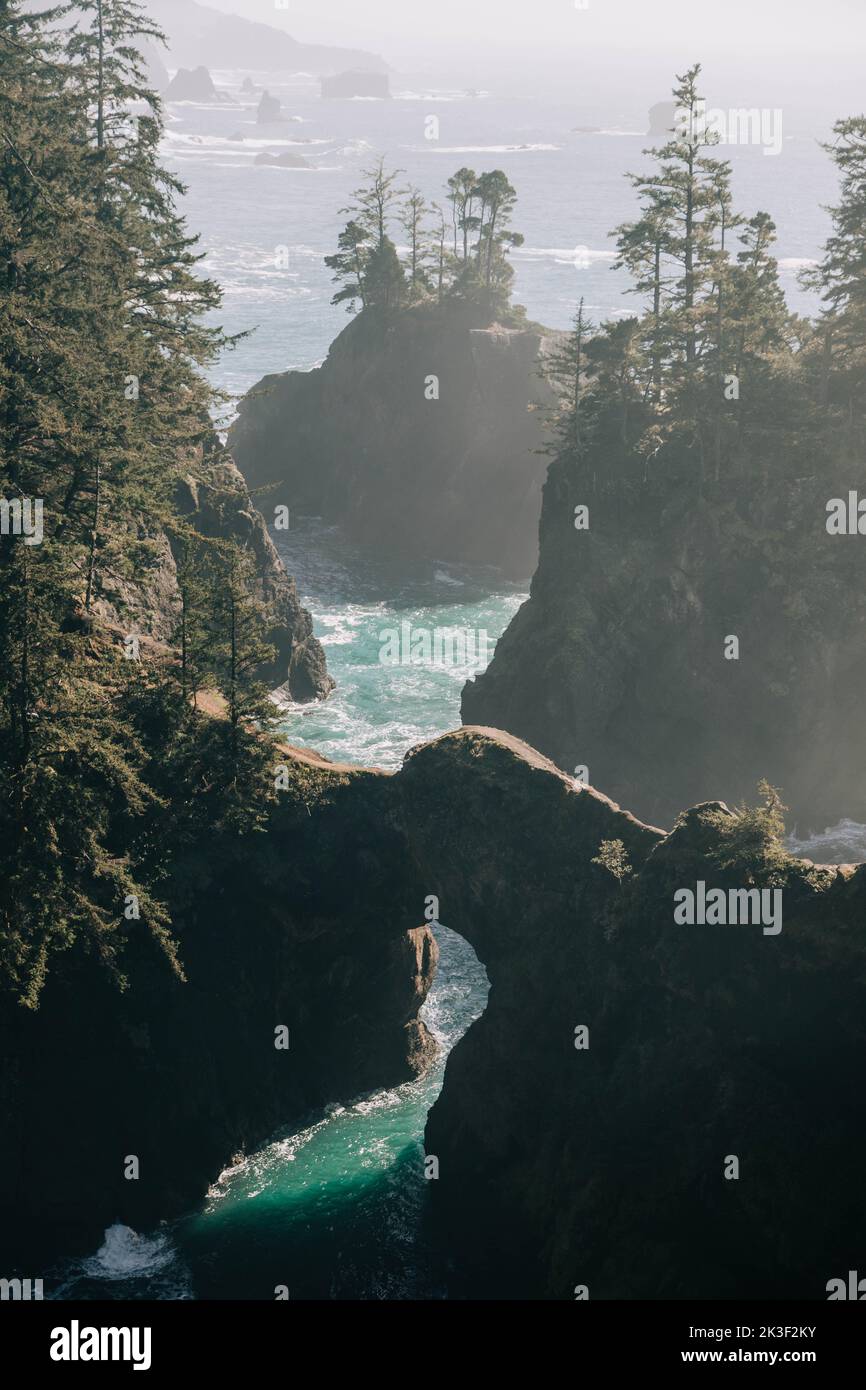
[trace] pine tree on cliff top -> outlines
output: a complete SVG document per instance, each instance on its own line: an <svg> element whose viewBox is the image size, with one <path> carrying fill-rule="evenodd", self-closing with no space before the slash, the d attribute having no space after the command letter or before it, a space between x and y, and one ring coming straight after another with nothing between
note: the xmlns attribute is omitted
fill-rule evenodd
<svg viewBox="0 0 866 1390"><path fill-rule="evenodd" d="M507 253L523 243L523 236L510 227L517 194L501 169L478 174L464 167L447 182L452 210L453 250L446 255L444 213L427 206L418 190L410 189L398 208L397 171L386 172L382 159L364 174L368 182L356 190L353 203L342 211L352 215L339 237L337 252L324 259L338 286L331 303L346 303L351 313L360 304L361 309L393 310L408 302L421 302L432 297L432 278L427 264L432 246L436 255L436 301L449 300L479 305L493 318L508 314L513 273ZM401 263L389 229L394 216L409 239L408 276ZM462 256L459 250L458 233L462 240Z"/></svg>
<svg viewBox="0 0 866 1390"><path fill-rule="evenodd" d="M658 165L653 172L629 176L640 198L640 216L617 229L618 257L614 268L628 268L635 279L633 290L648 304L636 335L606 326L607 347L597 338L588 352L610 368L616 355L614 337L626 352L609 384L618 396L621 423L629 413L643 426L640 449L646 460L677 437L689 453L696 452L701 480L710 461L718 480L725 457L738 447L745 418L756 420L766 406L764 365L773 351L784 350L791 326L772 255L773 222L762 212L746 224L733 208L730 165L708 153L720 140L706 120L705 104L698 90L700 68L697 64L677 80L674 93L678 113L673 138L662 148L650 151ZM749 377L746 407L737 409L740 376ZM623 423L620 435L625 443L631 432Z"/></svg>
<svg viewBox="0 0 866 1390"><path fill-rule="evenodd" d="M334 304L346 302L351 312L359 300L363 309L391 310L400 306L405 296L405 277L394 243L387 232L401 193L396 185L400 171L386 171L383 157L376 165L364 171L365 183L355 190L352 203L340 211L350 214L350 220L340 235L337 254L325 258L325 264L334 271L334 278L340 287L332 300Z"/></svg>
<svg viewBox="0 0 866 1390"><path fill-rule="evenodd" d="M699 365L711 349L716 321L714 297L718 268L719 232L729 205L730 166L711 157L707 151L718 143L719 136L708 128L703 118L704 104L698 90L699 64L677 79L673 94L677 107L677 124L672 138L661 148L650 151L659 166L653 174L629 176L641 199L641 218L619 229L620 262L634 271L652 294L653 306L649 334L653 390L656 395L694 392Z"/></svg>
<svg viewBox="0 0 866 1390"><path fill-rule="evenodd" d="M866 115L838 121L834 127L834 140L823 147L835 161L841 180L840 202L830 209L833 226L820 266L804 274L804 284L820 293L826 307L820 327L826 345L823 366L825 401L828 395L831 369L837 380L838 392L850 414L862 410L863 391L866 384Z"/></svg>
<svg viewBox="0 0 866 1390"><path fill-rule="evenodd" d="M573 458L580 458L591 438L592 420L587 411L586 353L587 343L596 328L584 311L584 301L581 297L571 332L543 364L543 375L552 384L557 395L557 404L552 416L553 438L548 451L556 454L566 450Z"/></svg>
<svg viewBox="0 0 866 1390"><path fill-rule="evenodd" d="M407 273L409 299L417 299L429 292L430 284L427 263L430 252L430 239L425 227L425 220L431 211L419 189L413 187L408 189L400 210L400 224L408 239L409 251Z"/></svg>

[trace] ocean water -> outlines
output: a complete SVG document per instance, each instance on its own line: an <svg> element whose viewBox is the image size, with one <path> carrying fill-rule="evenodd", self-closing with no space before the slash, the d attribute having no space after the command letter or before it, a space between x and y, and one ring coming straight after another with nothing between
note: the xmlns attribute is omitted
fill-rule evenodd
<svg viewBox="0 0 866 1390"><path fill-rule="evenodd" d="M596 321L633 312L625 278L610 269L615 256L608 232L635 211L625 170L641 168L646 144L646 110L561 103L392 83L398 95L389 102L321 102L316 81L302 74L252 74L283 102L287 122L263 128L254 123L257 99L239 93L244 73L215 72L214 80L231 98L220 106L170 105L163 157L189 185L184 207L191 227L202 235L203 268L225 287L225 303L217 318L231 332L255 330L219 365L214 380L227 391L241 394L267 372L316 366L347 319L329 303L333 288L322 258L334 249L343 208L368 165L381 153L431 200L442 199L444 181L459 165L505 169L519 193L514 223L527 239L515 256L515 298L533 318L557 329L568 326L580 296ZM280 1285L294 1298L407 1299L444 1296L445 1273L423 1240L424 1183L421 1140L427 1113L441 1086L447 1052L484 1009L487 977L466 941L440 925L441 963L423 1014L440 1043L439 1061L430 1074L410 1084L333 1105L224 1172L199 1210L155 1231L139 1233L115 1224L89 1258L63 1261L45 1274L48 1297L99 1299L273 1298ZM384 556L348 547L336 529L310 518L275 538L311 614L339 688L324 705L283 708L286 736L342 761L396 768L411 745L458 726L463 669L383 665L379 660L382 633L408 620L416 628L455 627L488 634L490 652L526 594L495 573L430 562L395 565ZM781 276L792 307L807 313L815 306L796 284L798 271L818 255L835 191L831 163L816 145L826 129L791 129L777 159L749 147L722 150L734 166L735 202L746 214L765 207L778 223ZM793 852L828 863L866 859L866 827L844 822L809 841L791 839ZM254 165L262 150L300 152L311 167L297 171ZM429 115L439 118L439 140L424 138Z"/></svg>
<svg viewBox="0 0 866 1390"><path fill-rule="evenodd" d="M464 938L438 924L434 929L442 952L440 974L421 1014L439 1043L438 1063L420 1080L330 1106L299 1131L276 1135L270 1143L221 1175L200 1210L152 1232L139 1233L119 1224L108 1229L100 1249L86 1259L64 1260L45 1274L45 1295L59 1299L274 1299L277 1287L286 1287L292 1299L408 1299L444 1297L445 1272L423 1238L423 1213L430 1190L423 1174L422 1134L428 1111L441 1087L448 1050L483 1011L488 991L487 975Z"/></svg>
<svg viewBox="0 0 866 1390"><path fill-rule="evenodd" d="M225 287L224 307L215 317L230 331L256 331L222 362L217 380L228 389L242 393L267 372L316 366L347 319L344 308L330 305L333 288L323 257L333 251L345 216L341 214L367 167L381 155L431 202L443 203L446 179L461 166L504 169L519 195L512 225L525 235L525 245L514 252L515 297L533 319L553 328L567 328L583 295L586 312L597 321L635 312L626 274L611 270L615 256L611 230L635 213L634 196L624 173L646 166L648 115L643 104L595 106L547 100L540 74L539 97L514 99L495 89L473 95L447 88L418 87L396 76L389 101L322 101L317 79L302 74L253 73L252 80L281 100L285 121L261 127L256 122L257 97L239 91L245 73L216 71L213 79L229 99L217 106L170 104L164 161L188 184L185 206L191 228L201 233L205 269ZM833 164L817 143L829 136L829 125L799 123L797 111L787 112L782 152L774 157L751 145L723 146L718 153L733 164L735 205L745 216L765 208L778 223L780 274L792 308L808 313L815 302L797 286L798 271L816 256L830 226L825 208L836 195ZM301 169L255 166L255 156L267 151L300 154L310 167ZM427 139L431 116L439 122L437 139Z"/></svg>
<svg viewBox="0 0 866 1390"><path fill-rule="evenodd" d="M482 666L385 664L379 658L388 635L408 621L413 629L448 629L475 634L474 653L484 646L490 659L497 641L527 593L494 571L481 571L434 561L396 564L381 555L349 546L338 530L308 519L289 532L276 533L275 538L289 572L295 575L302 601L309 610L338 687L324 703L286 707L282 728L292 742L314 748L335 760L391 768L398 768L408 748L460 725L460 695L463 683Z"/></svg>

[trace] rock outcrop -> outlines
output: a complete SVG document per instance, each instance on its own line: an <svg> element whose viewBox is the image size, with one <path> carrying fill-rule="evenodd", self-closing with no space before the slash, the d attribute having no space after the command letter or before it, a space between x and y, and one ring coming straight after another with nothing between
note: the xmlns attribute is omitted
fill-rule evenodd
<svg viewBox="0 0 866 1390"><path fill-rule="evenodd" d="M137 936L130 940L132 989L118 994L80 946L50 975L38 1014L0 1007L4 1123L0 1137L0 1225L8 1270L15 1239L26 1241L31 1263L36 1232L67 1251L118 1219L140 1228L195 1201L229 1158L327 1103L416 1074L430 1058L430 1040L417 1016L435 964L435 942L418 918L429 893L439 898L441 920L473 944L492 981L487 1010L452 1051L425 1142L439 1162L438 1179L429 1183L430 1235L450 1256L452 1297L566 1299L585 1287L590 1298L826 1298L826 1282L858 1266L866 1233L862 1172L866 1118L861 1082L866 1055L866 868L819 868L785 854L760 815L734 816L719 802L695 807L668 833L642 823L508 735L469 727L412 751L396 776L334 766L310 754L284 751L292 776L264 834L188 847L173 877L173 909L188 983L180 984ZM713 888L781 893L777 933L760 925L683 925L674 920L675 894L702 882ZM140 1180L122 1178L127 1155L140 1158ZM290 1029L290 1050L275 1049L274 1029Z"/></svg>
<svg viewBox="0 0 866 1390"><path fill-rule="evenodd" d="M254 163L259 166L266 166L283 168L308 169L312 167L304 157L287 151L276 153L262 152L256 156Z"/></svg>
<svg viewBox="0 0 866 1390"><path fill-rule="evenodd" d="M275 649L275 659L260 670L260 678L272 688L284 687L294 701L311 701L325 698L335 686L327 671L324 651L314 635L311 614L300 604L294 579L288 575L240 473L229 456L216 451L202 461L177 485L176 508L203 535L237 541L251 554L258 595L273 618L266 639ZM169 646L176 636L180 607L175 550L167 532L141 521L137 531L146 558L133 576L107 570L101 577L101 594L95 606L99 615L117 628Z"/></svg>
<svg viewBox="0 0 866 1390"><path fill-rule="evenodd" d="M538 453L543 443L543 407L549 403L549 389L539 373L551 339L540 328L504 328L465 306L423 307L402 311L386 324L362 313L337 337L323 366L307 373L294 371L265 377L244 399L229 438L233 454L251 487L279 482L279 496L293 511L338 522L353 539L395 556L424 554L440 560L497 565L511 577L527 578L537 557L537 529L546 459Z"/></svg>
<svg viewBox="0 0 866 1390"><path fill-rule="evenodd" d="M181 68L175 73L168 86L165 93L166 100L179 102L184 101L203 103L216 103L227 98L218 92L206 67L200 66L193 70Z"/></svg>
<svg viewBox="0 0 866 1390"><path fill-rule="evenodd" d="M860 771L866 751L861 695L866 685L866 554L863 537L827 534L827 498L848 496L849 466L844 458L800 458L758 458L739 465L726 482L698 484L699 461L690 453L666 477L654 478L651 466L617 456L614 447L592 455L580 471L560 460L553 461L544 494L538 567L529 596L500 640L489 668L463 690L462 719L509 730L545 753L569 773L585 765L591 782L646 819L668 826L681 808L717 796L734 805L751 798L761 777L779 788L799 831L820 830L845 818L866 822L866 783ZM575 508L588 507L588 529L575 529Z"/></svg>
<svg viewBox="0 0 866 1390"><path fill-rule="evenodd" d="M439 895L441 920L471 941L491 980L487 1010L450 1053L442 1092L429 1117L425 1149L439 1159L439 1180L431 1183L432 1231L452 1259L451 1296L570 1299L585 1285L591 1299L826 1298L826 1281L856 1266L866 1233L862 1164L866 1143L866 1108L859 1079L866 1056L866 867L819 869L764 845L755 823L739 821L717 803L694 808L668 834L644 825L590 789L581 790L533 751L490 731L468 729L415 751L400 776L407 833L426 891ZM783 930L766 936L761 925L677 925L673 893L702 881L725 889L772 885L781 892ZM620 856L599 852L619 841Z"/></svg>
<svg viewBox="0 0 866 1390"><path fill-rule="evenodd" d="M232 1157L261 1143L279 1126L300 1126L324 1104L412 1078L428 1063L435 1046L417 1015L432 978L438 948L423 918L402 835L393 822L393 781L378 772L347 772L299 753L266 835L207 837L179 855L169 899L187 983L172 975L146 933L130 928L124 963L131 987L122 994L84 944L78 943L51 973L37 1013L0 999L0 1115L0 1267L9 1275L19 1258L31 1272L39 1259L98 1246L105 1228L118 1221L142 1230L197 1203ZM140 1161L137 1181L123 1176L128 1155ZM276 1028L288 1028L288 1047L277 1048Z"/></svg>
<svg viewBox="0 0 866 1390"><path fill-rule="evenodd" d="M282 119L281 112L281 104L278 98L271 96L268 91L263 91L257 110L257 124L268 124L278 122Z"/></svg>

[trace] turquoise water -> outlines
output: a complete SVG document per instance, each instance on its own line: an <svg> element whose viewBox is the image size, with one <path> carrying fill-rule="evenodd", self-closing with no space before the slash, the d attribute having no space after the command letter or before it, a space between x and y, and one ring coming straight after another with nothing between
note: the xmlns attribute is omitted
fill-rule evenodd
<svg viewBox="0 0 866 1390"><path fill-rule="evenodd" d="M460 726L460 695L464 682L475 672L466 666L390 665L381 662L382 634L399 629L407 621L413 630L451 629L487 635L487 656L491 658L497 641L527 594L520 586L510 584L494 571L480 571L436 562L396 563L373 552L350 547L336 529L314 521L302 521L297 530L274 535L289 572L295 576L301 600L313 616L316 633L325 648L329 669L338 683L334 693L324 704L288 707L282 727L292 742L313 747L335 760L391 768L398 767L408 747Z"/></svg>
<svg viewBox="0 0 866 1390"><path fill-rule="evenodd" d="M423 1214L428 1195L421 1142L427 1113L440 1090L448 1051L484 1009L488 989L485 971L464 939L442 926L435 928L442 955L438 980L421 1014L441 1045L437 1064L421 1079L328 1108L299 1131L275 1136L271 1143L223 1173L199 1212L144 1235L118 1224L107 1231L101 1249L84 1260L67 1261L46 1275L46 1296L64 1299L274 1299L277 1286L287 1287L290 1298L403 1299L444 1297L445 1272L423 1238Z"/></svg>
<svg viewBox="0 0 866 1390"><path fill-rule="evenodd" d="M437 1064L419 1080L330 1106L298 1131L287 1132L221 1175L200 1211L153 1232L139 1233L118 1225L107 1231L101 1248L87 1259L65 1262L48 1275L47 1286L58 1299L213 1298L274 1299L277 1286L287 1287L291 1298L402 1299L444 1297L445 1273L423 1238L423 1216L429 1189L423 1175L422 1139L427 1113L440 1090L448 1051L484 1009L488 987L486 974L466 940L437 924L441 956L435 984L421 1014L440 1044ZM311 520L276 538L325 647L338 690L324 705L287 707L282 725L290 738L345 761L396 768L410 745L459 725L459 701L466 670L382 664L380 633L407 620L414 626L484 629L490 636L489 654L525 594L495 574L423 561L396 566L378 555L348 547L335 529Z"/></svg>

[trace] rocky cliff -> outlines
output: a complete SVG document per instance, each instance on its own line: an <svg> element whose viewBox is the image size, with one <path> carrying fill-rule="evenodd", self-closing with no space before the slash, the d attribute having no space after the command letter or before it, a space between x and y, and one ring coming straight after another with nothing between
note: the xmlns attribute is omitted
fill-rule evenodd
<svg viewBox="0 0 866 1390"><path fill-rule="evenodd" d="M173 62L178 65L195 66L202 63L213 69L236 69L241 66L259 70L321 73L335 71L350 66L361 70L384 71L387 65L376 55L362 50L303 43L291 37L284 29L217 10L192 0L146 0L146 10L164 30Z"/></svg>
<svg viewBox="0 0 866 1390"><path fill-rule="evenodd" d="M294 580L286 573L265 525L236 466L230 457L213 447L197 458L179 483L174 500L177 512L205 536L235 540L251 554L258 595L273 618L266 639L275 649L274 660L260 671L261 678L273 688L285 686L292 699L305 702L327 697L335 683L327 672L324 652L314 635L311 615L300 605ZM101 577L101 593L95 608L101 617L123 630L169 645L176 635L180 601L178 589L175 546L166 531L143 519L132 522L146 558L133 575L107 570Z"/></svg>
<svg viewBox="0 0 866 1390"><path fill-rule="evenodd" d="M48 981L40 1013L0 1012L0 1044L7 1060L0 1176L4 1239L47 1231L66 1250L116 1219L140 1226L195 1201L230 1156L330 1100L391 1083L425 1066L431 1044L416 1015L435 966L435 945L419 918L427 894L439 896L441 920L472 942L492 981L487 1008L449 1057L443 1091L429 1118L425 1145L440 1167L429 1187L431 1233L453 1262L452 1296L569 1299L585 1287L590 1298L826 1297L826 1281L858 1266L866 1230L861 1174L866 1128L861 1079L866 1056L866 868L818 868L784 854L763 815L735 816L717 802L695 807L668 833L645 825L507 735L470 727L414 750L396 776L342 768L286 750L291 780L263 835L190 847L174 881L174 911L188 983L179 983L139 944L135 987L122 996L98 981L92 962L79 951ZM715 889L778 892L778 932L760 925L680 925L674 918L675 895L702 882ZM128 1155L140 1158L140 1180L122 1178ZM279 1024L290 1029L289 1051L273 1047Z"/></svg>
<svg viewBox="0 0 866 1390"><path fill-rule="evenodd" d="M530 576L537 556L537 526L547 460L537 452L543 441L542 406L550 402L539 368L550 339L537 328L508 328L492 323L476 310L456 306L406 309L386 324L362 313L336 339L321 369L268 376L245 397L229 440L234 456L250 486L279 485L274 496L300 514L319 515L341 524L352 538L393 555L422 554L441 560L496 565L517 579Z"/></svg>
<svg viewBox="0 0 866 1390"><path fill-rule="evenodd" d="M543 751L568 772L585 765L590 781L645 818L669 825L681 807L719 796L734 804L751 796L760 777L779 787L800 830L821 829L846 817L866 822L866 784L860 774L866 743L861 707L866 675L866 553L863 536L827 533L827 499L848 497L851 464L836 448L804 458L805 451L740 458L720 479L701 482L693 450L656 478L653 468L607 443L580 467L557 459L551 466L540 527L540 557L530 596L500 640L489 669L463 690L463 720L507 729ZM575 529L577 506L587 507L587 528Z"/></svg>
<svg viewBox="0 0 866 1390"><path fill-rule="evenodd" d="M490 731L468 729L415 752L401 775L410 841L430 891L439 893L442 920L471 940L491 979L488 1007L449 1056L443 1092L429 1116L425 1148L439 1159L439 1180L432 1183L433 1231L453 1257L452 1296L573 1299L581 1285L592 1299L769 1297L823 1299L827 1280L855 1267L866 1230L866 1207L859 1175L866 1138L866 1114L858 1080L866 1049L864 994L866 869L819 869L771 847L758 823L739 820L716 802L692 809L668 835L641 823L590 789L581 790L533 751ZM677 925L673 894L700 881L723 888L774 885L782 893L783 929L769 936L760 925ZM620 842L619 856L598 853L603 842Z"/></svg>
<svg viewBox="0 0 866 1390"><path fill-rule="evenodd" d="M106 1226L119 1220L141 1230L198 1202L231 1157L264 1141L279 1126L300 1125L323 1104L411 1078L426 1064L434 1045L417 1015L436 965L436 943L423 918L400 827L394 822L391 778L372 772L346 773L307 754L288 755L292 776L271 817L268 834L205 836L179 853L168 896L187 982L178 981L135 923L129 924L124 966L131 986L121 994L89 950L78 943L51 973L37 1013L26 1012L6 995L0 1003L0 1050L4 1059L0 1100L0 1254L4 1275L18 1258L32 1271L37 1257L96 1247ZM129 1157L138 1159L139 1177L125 1177ZM279 1027L288 1029L286 1048L275 1046Z"/></svg>

